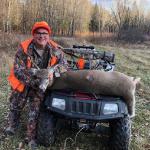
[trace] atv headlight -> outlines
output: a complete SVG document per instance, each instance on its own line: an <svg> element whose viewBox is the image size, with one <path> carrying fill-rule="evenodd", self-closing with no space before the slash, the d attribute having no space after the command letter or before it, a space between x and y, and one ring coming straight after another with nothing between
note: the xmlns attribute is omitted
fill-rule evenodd
<svg viewBox="0 0 150 150"><path fill-rule="evenodd" d="M54 98L53 97L52 103L52 107L59 108L57 109L65 110L65 104L66 106L65 101L64 99Z"/></svg>
<svg viewBox="0 0 150 150"><path fill-rule="evenodd" d="M118 105L113 103L114 104L110 104L106 103L107 104L104 104L103 114L106 115L112 114L116 114L118 111Z"/></svg>

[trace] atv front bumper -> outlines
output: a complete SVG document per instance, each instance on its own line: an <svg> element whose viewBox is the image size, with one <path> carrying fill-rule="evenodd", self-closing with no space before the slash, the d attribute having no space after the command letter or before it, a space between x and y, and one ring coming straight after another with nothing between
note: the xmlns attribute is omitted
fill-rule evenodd
<svg viewBox="0 0 150 150"><path fill-rule="evenodd" d="M125 117L123 116L128 115L127 107L125 103L124 104L123 99L116 97L111 97L101 96L101 97L88 100L78 98L70 96L71 95L65 95L61 93L57 92L52 92L51 94L46 97L45 104L46 108L51 111L58 114L71 119L79 119L94 120L96 121L113 119Z"/></svg>

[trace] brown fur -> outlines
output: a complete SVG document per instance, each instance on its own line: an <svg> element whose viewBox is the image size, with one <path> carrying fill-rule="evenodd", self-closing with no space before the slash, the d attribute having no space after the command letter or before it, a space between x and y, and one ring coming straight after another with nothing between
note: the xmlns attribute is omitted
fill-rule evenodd
<svg viewBox="0 0 150 150"><path fill-rule="evenodd" d="M127 104L129 113L132 116L136 115L135 114L135 109L134 111L135 105L135 93L136 85L140 82L140 78L135 79L122 73L114 71L115 72L105 72L97 70L80 70L76 71L68 71L62 74L60 78L57 78L51 87L51 89L66 89L79 90L92 93L99 94L107 95L112 96L122 96Z"/></svg>

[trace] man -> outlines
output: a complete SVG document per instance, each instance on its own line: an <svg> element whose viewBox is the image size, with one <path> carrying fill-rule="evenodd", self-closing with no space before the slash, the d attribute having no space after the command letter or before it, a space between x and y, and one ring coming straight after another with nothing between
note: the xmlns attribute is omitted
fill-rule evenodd
<svg viewBox="0 0 150 150"><path fill-rule="evenodd" d="M34 76L32 71L34 67L36 69L38 68L43 69L56 64L60 64L66 68L67 70L67 67L65 59L64 59L62 51L58 48L58 46L54 41L50 40L51 30L51 29L48 24L44 21L40 22L37 22L33 25L32 30L32 34L33 38L31 39L25 40L25 41L21 43L15 56L14 65L13 69L12 69L9 78L8 76L8 81L9 81L12 88L12 93L10 97L10 110L8 118L8 125L9 125L6 129L6 133L10 135L14 134L18 124L20 115L20 112L23 108L27 101L27 97L28 97L29 103L29 113L27 127L27 139L29 146L34 145L32 146L36 145L36 137L37 117L38 119L40 105L44 98L44 92L42 92L39 88L40 83L40 79L38 77ZM53 75L51 73L50 78L53 78Z"/></svg>

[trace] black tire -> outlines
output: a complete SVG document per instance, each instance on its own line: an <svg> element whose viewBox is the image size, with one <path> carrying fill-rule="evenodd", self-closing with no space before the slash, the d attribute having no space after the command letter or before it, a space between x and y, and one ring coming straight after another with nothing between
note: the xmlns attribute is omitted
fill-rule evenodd
<svg viewBox="0 0 150 150"><path fill-rule="evenodd" d="M48 113L44 112L42 112L39 117L37 132L37 137L38 143L42 145L47 147L54 143L55 139L55 126L56 122L53 116Z"/></svg>
<svg viewBox="0 0 150 150"><path fill-rule="evenodd" d="M131 121L129 117L127 115L126 117L116 120L114 120L110 122L110 127L111 131L110 140L109 142L110 148L108 149L113 150L128 150L129 148L130 143L131 129Z"/></svg>

